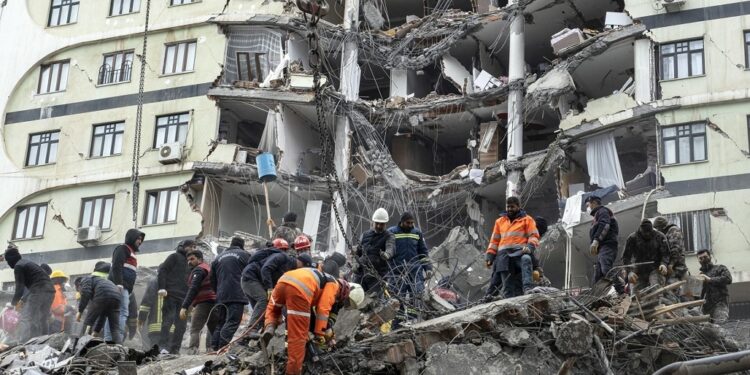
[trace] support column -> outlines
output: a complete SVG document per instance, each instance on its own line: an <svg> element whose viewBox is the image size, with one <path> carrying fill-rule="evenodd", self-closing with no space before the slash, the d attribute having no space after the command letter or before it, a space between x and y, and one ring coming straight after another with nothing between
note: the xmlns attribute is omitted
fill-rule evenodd
<svg viewBox="0 0 750 375"><path fill-rule="evenodd" d="M517 10L510 27L509 83L510 87L508 102L508 118L507 141L508 149L506 160L510 161L519 159L523 154L523 108L525 73L524 38L524 17L521 10ZM508 173L506 192L506 197L520 196L520 185L521 171L513 170ZM519 0L510 0L509 6L518 5Z"/></svg>
<svg viewBox="0 0 750 375"><path fill-rule="evenodd" d="M358 65L358 47L355 40L348 39L343 48L341 64L341 79L339 91L343 94L347 103L357 100L359 93L360 69ZM349 180L349 166L351 145L349 117L344 116L336 118L334 139L335 143L334 166L340 181L344 184ZM328 253L338 252L346 255L346 245L344 234L340 231L335 211L332 206L331 213L330 231ZM358 31L359 21L359 0L345 0L344 28L345 32ZM342 201L347 199L346 193L342 191L343 198L336 192L332 198L332 204L335 204L341 216L341 221L345 230L348 226L347 218L344 211Z"/></svg>

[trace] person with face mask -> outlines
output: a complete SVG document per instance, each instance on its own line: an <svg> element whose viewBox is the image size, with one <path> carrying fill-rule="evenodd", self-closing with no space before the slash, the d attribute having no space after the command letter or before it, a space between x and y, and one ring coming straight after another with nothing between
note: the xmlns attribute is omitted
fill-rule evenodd
<svg viewBox="0 0 750 375"><path fill-rule="evenodd" d="M649 286L660 285L664 285L665 280L664 277L668 274L669 256L669 247L667 241L666 236L660 232L655 230L650 220L644 218L638 230L630 235L627 239L623 256L623 264L628 265L636 263L647 263L638 265L631 269L628 275L628 280L631 284L635 284L636 290L640 290Z"/></svg>
<svg viewBox="0 0 750 375"><path fill-rule="evenodd" d="M706 301L702 308L704 314L710 315L713 323L719 324L725 322L728 318L729 314L728 301L728 287L732 282L732 277L730 272L726 266L722 265L714 265L711 261L711 252L705 248L697 252L698 259L701 266L699 276L704 282L701 298Z"/></svg>
<svg viewBox="0 0 750 375"><path fill-rule="evenodd" d="M367 294L375 293L378 297L382 297L383 293L383 285L381 285L381 281L386 275L388 271L388 260L392 258L394 254L395 237L392 232L387 230L386 225L389 220L389 216L386 210L382 208L378 208L374 213L372 217L372 228L362 234L359 245L356 248L354 253L357 264L355 275Z"/></svg>
<svg viewBox="0 0 750 375"><path fill-rule="evenodd" d="M429 260L427 247L421 230L415 227L415 217L410 213L405 211L402 215L398 225L388 228L394 237L394 252L388 263L389 269L387 277L390 290L398 295L412 306L417 306L424 292L424 282L433 276L433 270ZM409 319L414 315L408 306L402 306L404 318ZM393 328L397 328L401 319L396 319Z"/></svg>
<svg viewBox="0 0 750 375"><path fill-rule="evenodd" d="M618 251L618 243L619 225L613 213L609 208L602 206L600 197L592 195L586 199L587 211L593 218L592 225L589 232L590 238L590 251L591 255L596 257L594 281L595 283L606 277L612 281L618 294L624 294L624 286L620 281L619 277L613 274L609 274L614 265Z"/></svg>

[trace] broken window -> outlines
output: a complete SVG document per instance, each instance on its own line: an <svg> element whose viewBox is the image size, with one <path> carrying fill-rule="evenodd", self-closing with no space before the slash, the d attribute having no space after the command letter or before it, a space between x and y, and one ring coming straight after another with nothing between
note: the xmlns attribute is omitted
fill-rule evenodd
<svg viewBox="0 0 750 375"><path fill-rule="evenodd" d="M282 45L282 34L260 27L238 25L230 28L228 35L226 61L224 79L226 84L231 84L235 81L252 81L263 82L270 72L274 71L281 62L283 50Z"/></svg>
<svg viewBox="0 0 750 375"><path fill-rule="evenodd" d="M701 210L697 211L692 211L668 214L664 215L667 220L681 228L683 235L684 246L686 253L694 253L702 249L706 249L711 250L710 210Z"/></svg>
<svg viewBox="0 0 750 375"><path fill-rule="evenodd" d="M237 58L238 80L263 82L268 71L263 69L269 67L267 56L267 54L263 53L237 52Z"/></svg>
<svg viewBox="0 0 750 375"><path fill-rule="evenodd" d="M99 125L94 125L90 157L104 157L114 155L121 154L122 150L122 142L124 130L125 122L120 122L116 123L112 123Z"/></svg>
<svg viewBox="0 0 750 375"><path fill-rule="evenodd" d="M68 76L69 65L69 61L60 61L44 65L41 66L40 77L38 85L38 94L42 94L63 91L66 89Z"/></svg>
<svg viewBox="0 0 750 375"><path fill-rule="evenodd" d="M144 225L149 225L167 223L176 221L179 192L177 188L169 188L169 189L150 191L146 193L147 200L144 221Z"/></svg>
<svg viewBox="0 0 750 375"><path fill-rule="evenodd" d="M154 148L158 148L164 144L178 142L184 145L186 140L188 130L188 126L190 118L190 114L186 112L184 113L166 115L157 117L155 133Z"/></svg>
<svg viewBox="0 0 750 375"><path fill-rule="evenodd" d="M114 201L114 195L86 198L82 199L81 213L80 218L80 223L79 227L83 227L96 226L103 230L107 230L111 228L111 223Z"/></svg>
<svg viewBox="0 0 750 375"><path fill-rule="evenodd" d="M140 8L140 0L112 0L110 10L110 16L114 16L132 13L139 12Z"/></svg>
<svg viewBox="0 0 750 375"><path fill-rule="evenodd" d="M132 67L134 52L132 51L122 51L114 53L105 54L102 66L100 67L98 81L99 85L114 83L129 82L131 78Z"/></svg>
<svg viewBox="0 0 750 375"><path fill-rule="evenodd" d="M661 79L665 80L695 76L704 75L704 43L702 39L698 39L667 44L662 44L660 49L661 55Z"/></svg>
<svg viewBox="0 0 750 375"><path fill-rule="evenodd" d="M13 234L13 240L37 238L43 236L44 231L47 207L47 203L43 203L19 207L18 206L16 213L16 217Z"/></svg>
<svg viewBox="0 0 750 375"><path fill-rule="evenodd" d="M39 165L52 164L56 162L56 158L59 139L59 131L34 134L30 135L26 162L26 166L35 166Z"/></svg>
<svg viewBox="0 0 750 375"><path fill-rule="evenodd" d="M694 123L661 128L662 135L663 163L668 165L671 164L680 164L707 160L707 146L705 128L705 123Z"/></svg>
<svg viewBox="0 0 750 375"><path fill-rule="evenodd" d="M193 71L196 52L196 41L188 41L171 44L166 45L164 60L163 74L170 74L188 72Z"/></svg>
<svg viewBox="0 0 750 375"><path fill-rule="evenodd" d="M79 0L52 0L51 5L48 26L56 26L69 24L77 22L79 4Z"/></svg>

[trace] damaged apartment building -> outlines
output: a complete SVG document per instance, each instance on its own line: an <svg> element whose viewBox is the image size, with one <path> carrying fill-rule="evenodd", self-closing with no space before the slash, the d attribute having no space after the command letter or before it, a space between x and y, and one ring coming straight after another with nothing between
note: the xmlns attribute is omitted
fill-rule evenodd
<svg viewBox="0 0 750 375"><path fill-rule="evenodd" d="M0 27L21 24L44 39L42 50L27 55L28 64L5 74L3 83L10 82L3 114L4 181L11 176L18 189L2 207L1 233L37 260L79 275L110 251L133 223L132 170L136 133L143 139L138 157L141 179L135 224L147 233L143 265L155 267L180 239L198 235L213 247L237 233L260 241L268 236L267 209L278 223L286 210L299 213L298 225L313 238L316 252L345 251L369 225L369 215L379 206L389 210L394 225L403 210L416 212L430 248L456 237L454 229L460 226L469 245L482 250L508 194L520 196L527 212L553 223L541 253L545 272L557 287L573 288L590 286L593 260L588 254L588 218L582 202L587 194L600 194L621 222L621 244L642 218L663 214L683 228L689 252L708 247L733 273L732 314L743 315L750 266L740 254L750 249L750 204L746 199L750 178L750 62L750 4L728 0L521 0L329 1L325 14L313 28L294 1L232 0L225 2L130 0L127 14L112 14L114 7L73 1L78 21L59 24L58 6L73 8L55 1L6 5L23 16L1 19ZM268 208L256 164L259 153L273 153L278 179L268 184ZM141 49L148 39L142 123L137 126L136 115ZM119 148L98 152L99 126L114 123L103 130ZM88 240L80 235L92 227L99 227L99 238ZM111 64L128 70L128 78L109 72ZM11 281L9 270L1 270L0 281ZM320 73L320 89L315 91L315 68ZM152 19L144 33L148 3ZM697 261L689 256L691 270L697 271ZM321 63L311 65L311 50Z"/></svg>

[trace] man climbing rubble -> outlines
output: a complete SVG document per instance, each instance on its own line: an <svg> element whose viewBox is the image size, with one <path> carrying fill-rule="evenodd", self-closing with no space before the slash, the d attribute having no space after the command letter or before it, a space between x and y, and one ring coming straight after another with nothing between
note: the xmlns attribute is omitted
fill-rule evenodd
<svg viewBox="0 0 750 375"><path fill-rule="evenodd" d="M388 262L389 270L387 277L389 290L395 293L410 306L402 306L403 318L410 320L416 312L412 310L419 305L424 293L424 282L433 276L433 269L429 259L429 253L421 230L415 227L415 217L409 212L403 212L398 225L388 228L394 237L394 248L393 255ZM397 318L394 322L394 328L398 328L401 318Z"/></svg>
<svg viewBox="0 0 750 375"><path fill-rule="evenodd" d="M249 262L250 254L244 250L244 240L239 237L233 237L229 248L217 256L212 263L210 276L211 284L217 295L217 304L222 305L223 309L221 318L213 335L212 348L217 350L223 347L231 341L241 321L244 310L248 300L241 287L242 272Z"/></svg>
<svg viewBox="0 0 750 375"><path fill-rule="evenodd" d="M703 280L703 288L701 298L706 301L703 307L703 313L710 315L713 323L720 324L726 322L729 316L728 299L728 287L732 282L732 277L730 272L726 266L722 265L714 265L711 260L711 252L705 248L697 252L697 256L700 264L700 273L699 277Z"/></svg>
<svg viewBox="0 0 750 375"><path fill-rule="evenodd" d="M268 342L273 335L275 330L281 323L282 315L282 308L286 308L287 348L287 357L286 374L292 375L301 374L308 340L310 339L309 331L311 324L311 311L315 312L314 328L313 329L314 343L320 347L331 346L335 345L332 317L342 307L350 307L357 308L364 300L364 291L358 284L350 283L343 279L338 279L312 268L301 268L286 273L281 277L272 292L271 298L265 313L265 320L266 324L263 334L263 341Z"/></svg>
<svg viewBox="0 0 750 375"><path fill-rule="evenodd" d="M91 275L82 278L80 289L81 297L76 318L79 323L82 319L84 310L88 309L84 322L84 326L89 327L95 336L100 336L106 321L111 329L111 341L117 344L122 343L124 337L120 333L120 310L129 308L126 306L121 306L121 293L119 289L112 281L108 280L110 269L110 264L106 262L100 261L95 264L94 270Z"/></svg>
<svg viewBox="0 0 750 375"><path fill-rule="evenodd" d="M684 239L682 230L675 223L669 223L667 219L663 216L654 217L653 227L666 236L669 248L670 259L668 269L669 270L667 285L684 279L688 269L685 262L684 249Z"/></svg>
<svg viewBox="0 0 750 375"><path fill-rule="evenodd" d="M115 248L112 255L111 268L109 275L109 279L118 287L121 293L120 314L119 326L120 332L120 337L125 337L125 329L129 314L130 294L132 294L137 275L137 261L136 254L145 239L145 234L137 229L133 228L126 232L124 243Z"/></svg>
<svg viewBox="0 0 750 375"><path fill-rule="evenodd" d="M506 212L501 214L495 223L488 247L486 251L486 268L492 268L492 278L484 299L491 299L499 293L505 298L516 296L525 293L534 287L532 272L537 266L534 252L539 245L539 233L534 219L521 209L520 200L516 197L507 197L506 202Z"/></svg>
<svg viewBox="0 0 750 375"><path fill-rule="evenodd" d="M630 269L628 275L628 281L635 286L636 290L640 290L650 286L659 286L664 285L664 276L668 274L669 256L669 248L666 237L660 232L654 230L652 222L645 218L641 223L639 229L627 237L625 248L623 255L623 264L627 266L636 263L645 263L647 264L636 265L634 269Z"/></svg>
<svg viewBox="0 0 750 375"><path fill-rule="evenodd" d="M389 220L388 212L383 208L379 208L373 213L372 220L372 228L362 234L359 245L356 248L354 253L356 262L355 281L359 281L367 294L374 294L381 298L384 290L382 283L388 272L388 261L394 256L395 237L391 231L386 230L386 226Z"/></svg>
<svg viewBox="0 0 750 375"><path fill-rule="evenodd" d="M592 194L586 199L587 211L593 218L591 227L589 232L590 240L590 254L596 257L594 281L595 283L604 278L606 278L612 282L615 289L618 294L624 294L625 290L624 286L617 275L610 272L613 268L618 254L618 244L619 224L612 211L601 204L601 198Z"/></svg>
<svg viewBox="0 0 750 375"><path fill-rule="evenodd" d="M159 286L158 295L163 298L162 313L162 322L159 347L172 354L178 354L186 328L186 320L181 319L179 315L180 309L188 289L187 280L189 273L189 265L187 259L187 253L195 249L195 240L184 240L179 242L175 251L171 254L160 264L157 275Z"/></svg>
<svg viewBox="0 0 750 375"><path fill-rule="evenodd" d="M11 244L5 251L4 259L14 271L15 281L15 292L11 302L21 314L17 334L18 342L23 343L33 337L40 336L48 333L49 315L55 292L53 285L47 273L36 263L23 259L18 249ZM26 288L28 288L28 295L25 303L20 302Z"/></svg>
<svg viewBox="0 0 750 375"><path fill-rule="evenodd" d="M207 325L208 333L206 339L206 346L207 352L211 347L211 339L220 318L218 311L215 307L216 299L216 294L211 285L210 280L211 267L204 261L203 253L199 250L194 249L187 253L187 261L191 269L188 279L188 283L189 287L182 304L179 314L181 320L187 320L188 314L191 310L190 335L188 349L192 354L197 354L199 350L201 330Z"/></svg>

